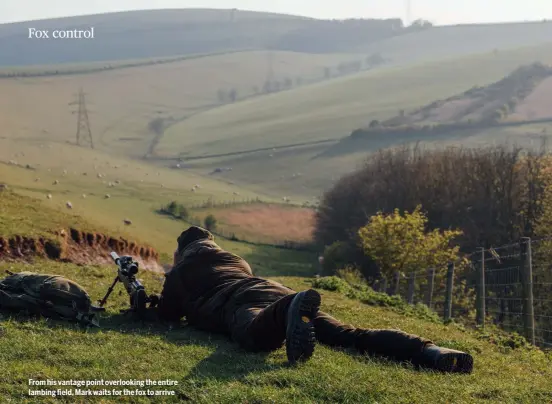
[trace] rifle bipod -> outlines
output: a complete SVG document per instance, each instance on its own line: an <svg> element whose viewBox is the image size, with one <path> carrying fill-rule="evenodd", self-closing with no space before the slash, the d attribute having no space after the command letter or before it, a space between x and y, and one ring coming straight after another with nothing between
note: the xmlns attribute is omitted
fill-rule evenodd
<svg viewBox="0 0 552 404"><path fill-rule="evenodd" d="M138 270L138 263L129 256L125 256L119 257L114 251L110 255L118 267L117 275L108 290L105 296L99 302L99 306L103 307L118 282L122 282L130 298L130 308L119 311L125 314L132 314L140 319L144 319L146 312L146 306L149 302L149 308L156 307L159 301L159 297L154 295L148 296L144 287L136 277Z"/></svg>

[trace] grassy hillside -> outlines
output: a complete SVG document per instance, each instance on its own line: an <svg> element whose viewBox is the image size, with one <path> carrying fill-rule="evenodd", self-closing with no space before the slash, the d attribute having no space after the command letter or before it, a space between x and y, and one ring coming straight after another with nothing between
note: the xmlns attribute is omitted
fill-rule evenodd
<svg viewBox="0 0 552 404"><path fill-rule="evenodd" d="M239 49L260 48L263 43L288 31L304 26L308 19L293 16L243 11L235 12L233 21L231 10L187 9L182 10L150 10L110 13L85 16L51 19L0 25L0 43L4 51L2 66L36 65L163 57L182 54L205 53ZM28 27L45 30L64 29L89 29L94 26L94 40L28 40Z"/></svg>
<svg viewBox="0 0 552 404"><path fill-rule="evenodd" d="M415 311L406 316L379 306L369 306L336 293L321 290L323 300L322 309L346 322L368 328L397 328L427 337L444 346L465 350L475 356L475 374L467 376L444 375L417 371L410 367L318 346L312 360L296 368L287 367L284 348L268 355L246 353L223 337L195 331L185 326L173 328L129 323L118 311L129 306L127 298L119 285L107 303L107 311L101 318L102 329L84 331L70 324L1 313L0 318L0 362L4 365L0 377L0 395L16 402L76 402L83 396L47 397L28 396L28 391L40 389L29 385L29 379L74 380L174 380L179 385L149 388L156 391L173 390L176 396L156 400L160 402L298 402L468 402L493 401L503 403L532 403L549 401L552 397L550 356L540 351L526 348L509 348L507 342L491 334L474 332L454 324L445 325L425 315L418 317ZM159 171L166 185L146 177L157 176L154 170L123 159L116 161L98 152L62 145L47 156L38 145L35 154L20 156L24 165L27 158L59 168L23 168L12 165L0 165L0 183L8 183L10 190L0 192L0 235L31 235L71 225L126 235L135 240L144 240L164 254L165 261L174 249L176 237L184 227L181 222L157 215L154 210L162 202L179 198L188 203L209 194L223 196L234 188L203 177L196 193L178 188L184 181L188 187L196 179L191 175L165 169ZM245 257L258 275L269 277L297 290L310 288L316 255L242 244L221 240L222 246ZM0 271L7 269L16 272L26 270L65 275L83 285L94 300L101 299L112 281L115 268L64 263L34 259L28 263L0 261ZM163 284L159 274L143 271L138 275L150 293L159 292ZM124 402L148 402L144 397L124 396ZM133 219L133 226L122 228L119 224L124 216ZM68 163L67 156L72 159L65 175L57 159ZM63 205L68 198L75 204L73 210L67 210ZM114 188L102 182L116 181L126 177ZM113 397L104 397L93 402L111 402ZM96 171L106 174L102 179L95 176ZM102 199L105 192L111 193L111 199ZM48 192L54 197L50 200L44 197ZM78 199L86 191L87 198Z"/></svg>
<svg viewBox="0 0 552 404"><path fill-rule="evenodd" d="M331 292L321 291L323 298L322 309L349 323L370 328L398 328L429 337L437 343L454 348L466 350L475 356L475 366L473 375L445 375L419 371L381 360L363 357L318 346L312 359L296 368L287 367L284 348L268 355L246 353L223 337L199 332L184 326L172 329L128 323L117 311L128 304L126 296L114 293L107 305L108 311L101 320L102 330L84 332L72 325L3 315L0 354L4 369L0 377L0 391L3 397L9 397L19 402L26 399L35 402L75 402L76 397L42 398L28 397L28 389L37 390L38 386L28 387L28 379L77 380L145 380L175 380L178 386L149 387L153 390L174 390L175 397L160 399L155 402L179 402L183 401L232 403L239 402L370 402L388 403L457 402L537 403L549 401L552 377L550 361L542 352L523 348L513 349L491 343L492 337L472 332L455 325L444 325L398 314L381 307L368 306ZM100 267L80 267L49 262L38 262L32 266L20 264L0 264L0 269L9 268L13 271L35 269L37 263L44 272L62 274L81 283L94 299L102 297L111 281L114 270ZM275 279L299 290L310 287L304 278L277 277ZM161 284L157 275L141 273L141 277L149 291L158 292ZM147 402L145 397L127 397L125 402ZM93 402L110 402L114 397L104 397ZM103 387L88 387L100 391ZM258 273L267 274L261 267Z"/></svg>
<svg viewBox="0 0 552 404"><path fill-rule="evenodd" d="M351 55L311 55L289 52L263 52L259 51L200 57L172 63L107 71L99 73L56 77L43 77L0 80L0 110L2 114L2 127L0 137L62 142L75 141L76 115L72 114L78 107L67 105L76 100L76 94L81 86L86 93L86 100L90 111L89 120L97 148L132 156L144 156L156 134L149 125L155 118L171 122L180 120L202 111L219 105L218 92L236 89L238 99L254 95L261 90L269 71L269 58L272 59L273 80L290 79L295 86L296 79L308 80L322 78L325 65L334 65L349 59Z"/></svg>
<svg viewBox="0 0 552 404"><path fill-rule="evenodd" d="M315 85L219 108L192 117L168 129L156 151L159 155L189 157L250 150L262 147L280 147L300 141L304 142L343 138L357 128L367 126L372 119L384 120L396 115L400 110L411 111L431 102L464 92L476 85L483 86L503 78L521 65L537 61L551 63L551 44L496 53L489 53L406 68L386 69L364 73ZM394 140L382 139L383 143L376 142L349 150L347 155L334 159L317 157L333 144L320 144L289 149L199 160L190 160L189 163L203 170L218 166L232 166L233 172L220 174L225 178L267 189L278 195L314 195L331 184L332 179L353 168L365 153L378 147L392 145Z"/></svg>
<svg viewBox="0 0 552 404"><path fill-rule="evenodd" d="M548 21L543 22L523 23L471 24L467 25L445 26L435 27L431 29L390 38L356 48L365 53L380 52L391 64L400 65L435 61L441 59L467 56L476 53L481 53L497 51L501 52L521 47L534 46L549 43L552 33L552 22Z"/></svg>
<svg viewBox="0 0 552 404"><path fill-rule="evenodd" d="M321 53L344 52L360 44L410 32L399 19L383 20L353 20L345 21L321 20L280 14L246 11L234 9L168 9L132 11L8 24L0 25L0 41L4 54L0 66L19 66L131 59L156 58L185 54L209 53L249 49L267 49ZM53 39L53 30L93 30L94 37L89 39ZM49 38L29 39L30 27L40 30L50 30Z"/></svg>
<svg viewBox="0 0 552 404"><path fill-rule="evenodd" d="M158 154L177 155L178 146L187 156L240 151L262 146L269 147L278 147L297 141L312 141L348 135L351 131L375 119L383 119L394 115L401 109L412 109L422 105L426 102L464 91L476 85L486 85L503 77L528 61L552 62L552 44L493 54L484 54L449 60L407 68L387 69L364 73L315 85L219 108L190 118L170 128L158 148Z"/></svg>
<svg viewBox="0 0 552 404"><path fill-rule="evenodd" d="M67 166L50 169L42 168L31 170L0 164L0 183L7 183L12 190L37 199L44 208L76 216L74 220L79 222L78 217L84 217L90 225L103 229L111 229L137 240L150 240L153 247L166 254L172 253L176 238L187 224L158 215L155 210L172 200L178 200L187 205L206 201L210 196L216 200L229 199L236 188L208 179L167 170L148 169L136 164L119 161L120 167L115 169L113 163L107 164L108 159L103 160L91 158L87 162L86 158L91 155L97 158L98 154L79 153L80 149L68 147L62 152L73 157L73 166L66 159ZM242 196L252 198L258 195L239 189ZM128 227L123 224L124 219L132 220L132 226ZM193 193L190 189L197 183L201 188ZM72 203L73 209L69 211L65 205L68 200ZM46 157L54 161L56 154L52 154ZM22 229L32 229L34 225L25 227ZM158 180L163 175L164 184ZM100 173L104 177L98 178L96 173ZM52 195L52 199L47 199L48 194ZM106 199L105 194L109 194L110 198ZM67 174L62 173L68 167ZM79 164L78 170L74 164ZM99 169L94 171L94 165Z"/></svg>

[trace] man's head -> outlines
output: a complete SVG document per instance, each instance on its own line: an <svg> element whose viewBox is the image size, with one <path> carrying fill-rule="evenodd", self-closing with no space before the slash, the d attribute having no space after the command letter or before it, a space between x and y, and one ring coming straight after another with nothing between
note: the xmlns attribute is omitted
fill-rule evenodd
<svg viewBox="0 0 552 404"><path fill-rule="evenodd" d="M176 265L178 258L185 249L192 243L196 241L203 240L214 240L214 235L205 229L197 226L191 226L191 227L181 233L181 234L177 239L178 246L174 254L174 264Z"/></svg>

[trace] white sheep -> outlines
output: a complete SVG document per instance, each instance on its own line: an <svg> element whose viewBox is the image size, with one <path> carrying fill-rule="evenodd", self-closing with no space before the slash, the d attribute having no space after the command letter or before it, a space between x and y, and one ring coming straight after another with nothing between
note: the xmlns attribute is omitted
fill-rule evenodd
<svg viewBox="0 0 552 404"><path fill-rule="evenodd" d="M125 225L131 225L132 223L132 221L128 219L124 219L123 221Z"/></svg>
<svg viewBox="0 0 552 404"><path fill-rule="evenodd" d="M55 180L53 183L53 185L58 185L59 184L59 180Z"/></svg>
<svg viewBox="0 0 552 404"><path fill-rule="evenodd" d="M109 199L111 197L110 194L105 194L104 198L107 199Z"/></svg>
<svg viewBox="0 0 552 404"><path fill-rule="evenodd" d="M86 194L82 194L82 198L85 199L86 198Z"/></svg>
<svg viewBox="0 0 552 404"><path fill-rule="evenodd" d="M52 199L52 195L50 194L48 194L47 197L47 199Z"/></svg>
<svg viewBox="0 0 552 404"><path fill-rule="evenodd" d="M72 209L73 207L72 203L69 201L66 202L66 206L68 209Z"/></svg>

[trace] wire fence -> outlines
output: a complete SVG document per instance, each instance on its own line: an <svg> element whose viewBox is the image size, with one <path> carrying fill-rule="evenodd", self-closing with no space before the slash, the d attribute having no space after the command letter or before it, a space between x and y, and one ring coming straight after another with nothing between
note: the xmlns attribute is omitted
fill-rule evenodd
<svg viewBox="0 0 552 404"><path fill-rule="evenodd" d="M494 248L480 249L466 256L467 260L447 264L447 268L439 268L414 271L407 274L396 273L391 284L381 280L374 284L374 289L400 295L410 304L422 303L442 314L445 320L463 316L475 310L477 323L483 327L487 324L493 324L509 332L515 332L526 337L529 342L544 348L552 348L552 239L534 240L523 238L518 242ZM456 273L459 268L464 269Z"/></svg>

